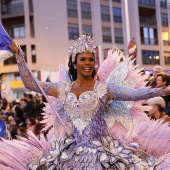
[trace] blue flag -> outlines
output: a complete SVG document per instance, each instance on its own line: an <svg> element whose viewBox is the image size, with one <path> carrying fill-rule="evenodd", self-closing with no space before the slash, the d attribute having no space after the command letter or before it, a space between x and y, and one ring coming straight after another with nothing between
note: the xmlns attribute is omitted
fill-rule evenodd
<svg viewBox="0 0 170 170"><path fill-rule="evenodd" d="M11 39L7 33L1 23L0 26L0 62L2 62L8 58L12 56L13 56L13 54L8 46L8 45L12 45L12 43Z"/></svg>
<svg viewBox="0 0 170 170"><path fill-rule="evenodd" d="M0 50L7 50L11 51L8 47L7 45L10 44L8 45L12 45L12 43L11 39L7 33L2 25L0 23Z"/></svg>
<svg viewBox="0 0 170 170"><path fill-rule="evenodd" d="M3 136L6 130L6 125L1 119L0 121L0 137Z"/></svg>

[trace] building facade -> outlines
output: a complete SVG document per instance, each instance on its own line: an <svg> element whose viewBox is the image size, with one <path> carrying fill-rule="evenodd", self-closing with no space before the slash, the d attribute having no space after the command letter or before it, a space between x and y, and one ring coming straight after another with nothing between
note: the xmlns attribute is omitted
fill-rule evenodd
<svg viewBox="0 0 170 170"><path fill-rule="evenodd" d="M81 36L83 32L90 33L95 37L95 43L98 48L99 62L100 64L107 56L107 51L114 46L116 46L122 50L126 56L128 52L127 48L130 40L134 39L137 45L137 54L136 63L138 64L146 70L152 70L155 65L162 65L166 70L170 70L170 47L169 40L170 24L169 5L168 0L47 0L1 0L1 13L0 15L1 21L6 30L13 39L19 44L20 44L25 54L26 61L30 68L40 80L46 81L47 77L51 76L54 82L57 75L57 71L60 64L65 65L65 57L72 39L76 36ZM11 99L17 97L25 90L22 85L19 74L15 58L11 58L0 64L0 71L2 79L2 89Z"/></svg>

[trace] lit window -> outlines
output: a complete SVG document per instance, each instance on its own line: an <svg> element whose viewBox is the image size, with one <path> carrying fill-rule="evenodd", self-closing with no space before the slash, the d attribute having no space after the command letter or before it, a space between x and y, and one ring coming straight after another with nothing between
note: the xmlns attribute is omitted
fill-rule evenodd
<svg viewBox="0 0 170 170"><path fill-rule="evenodd" d="M162 36L163 44L165 45L169 45L169 33L167 32L162 32Z"/></svg>
<svg viewBox="0 0 170 170"><path fill-rule="evenodd" d="M143 64L160 64L160 62L159 51L152 51L142 50L142 58Z"/></svg>

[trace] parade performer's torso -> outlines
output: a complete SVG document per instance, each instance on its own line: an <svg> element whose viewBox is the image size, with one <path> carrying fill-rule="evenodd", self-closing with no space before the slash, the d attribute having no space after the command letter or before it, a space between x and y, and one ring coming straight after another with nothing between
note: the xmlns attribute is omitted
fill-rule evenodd
<svg viewBox="0 0 170 170"><path fill-rule="evenodd" d="M87 91L83 93L79 96L79 98L74 94L69 92L72 86L72 84L67 83L63 83L62 88L60 92L59 99L63 104L64 109L68 118L67 117L67 121L73 122L72 123L74 127L74 137L76 140L76 147L80 146L84 146L93 148L93 147L90 141L93 140L99 140L101 135L102 136L107 135L107 126L103 115L105 103L107 92L107 87L105 83L101 82L96 82L95 86L94 87L94 91Z"/></svg>

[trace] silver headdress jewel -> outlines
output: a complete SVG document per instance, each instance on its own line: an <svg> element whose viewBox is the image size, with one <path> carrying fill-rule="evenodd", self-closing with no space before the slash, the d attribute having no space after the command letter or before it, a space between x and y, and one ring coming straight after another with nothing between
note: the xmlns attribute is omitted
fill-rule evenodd
<svg viewBox="0 0 170 170"><path fill-rule="evenodd" d="M68 54L70 58L72 55L72 62L74 63L76 58L76 54L79 53L87 52L94 53L95 53L95 48L97 47L93 45L93 37L92 39L90 34L86 35L84 32L82 38L78 37L74 39L76 40L73 40L73 44L74 45L70 46Z"/></svg>

